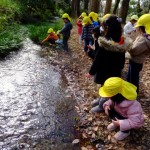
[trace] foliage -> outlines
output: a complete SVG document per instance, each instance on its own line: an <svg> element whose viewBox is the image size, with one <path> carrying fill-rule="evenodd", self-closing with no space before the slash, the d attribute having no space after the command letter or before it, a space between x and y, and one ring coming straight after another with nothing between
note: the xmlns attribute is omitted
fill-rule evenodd
<svg viewBox="0 0 150 150"><path fill-rule="evenodd" d="M25 29L23 26L17 25L13 25L6 28L6 29L1 32L0 33L0 53L1 55L5 55L7 54L14 49L16 49L20 48L21 44L22 45L21 43L27 36L26 32L27 33L26 27Z"/></svg>
<svg viewBox="0 0 150 150"><path fill-rule="evenodd" d="M21 14L21 12L19 4L17 2L15 3L11 0L1 0L0 3L0 30L4 29L7 25L11 25L13 21L14 23L14 21L18 22L20 18Z"/></svg>
<svg viewBox="0 0 150 150"><path fill-rule="evenodd" d="M28 29L30 39L31 39L35 42L37 43L44 39L47 35L47 31L50 27L54 29L54 31L60 30L63 26L63 24L62 20L58 20L57 22L50 24L51 23L46 23L34 24L26 25L26 26Z"/></svg>
<svg viewBox="0 0 150 150"><path fill-rule="evenodd" d="M55 1L53 0L45 0L47 1L39 0L34 1L32 0L15 0L20 2L20 4L22 12L22 17L21 21L24 23L32 23L44 21L51 19L52 16L55 15L56 15L55 12Z"/></svg>

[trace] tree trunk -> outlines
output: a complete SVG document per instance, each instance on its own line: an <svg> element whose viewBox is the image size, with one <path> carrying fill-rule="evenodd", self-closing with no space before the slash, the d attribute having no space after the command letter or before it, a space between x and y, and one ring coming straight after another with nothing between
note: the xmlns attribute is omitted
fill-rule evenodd
<svg viewBox="0 0 150 150"><path fill-rule="evenodd" d="M107 14L111 12L111 10L112 0L106 0L106 4L104 14Z"/></svg>
<svg viewBox="0 0 150 150"><path fill-rule="evenodd" d="M115 0L115 5L113 10L113 14L116 14L120 1L121 0Z"/></svg>
<svg viewBox="0 0 150 150"><path fill-rule="evenodd" d="M84 0L84 11L88 11L89 0Z"/></svg>
<svg viewBox="0 0 150 150"><path fill-rule="evenodd" d="M121 5L120 14L119 15L122 19L122 23L125 24L128 11L129 5L130 0L123 0Z"/></svg>
<svg viewBox="0 0 150 150"><path fill-rule="evenodd" d="M72 17L78 17L80 14L80 0L72 0L71 6L72 10Z"/></svg>
<svg viewBox="0 0 150 150"><path fill-rule="evenodd" d="M90 0L90 11L93 12L91 11L98 13L99 12L100 4L100 0Z"/></svg>

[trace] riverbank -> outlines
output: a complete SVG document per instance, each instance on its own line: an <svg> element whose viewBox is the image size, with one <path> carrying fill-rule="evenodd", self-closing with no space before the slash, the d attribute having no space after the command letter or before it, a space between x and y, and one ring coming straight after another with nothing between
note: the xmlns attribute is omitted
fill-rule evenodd
<svg viewBox="0 0 150 150"><path fill-rule="evenodd" d="M0 36L0 57L4 57L8 55L11 51L19 50L22 46L22 42L27 38L29 38L34 42L37 44L41 41L46 37L47 37L47 31L50 27L54 29L55 31L59 30L63 27L63 23L62 19L59 19L54 22L44 22L36 24L29 24L25 25L17 24L13 24L10 26L5 27L5 29L1 31Z"/></svg>
<svg viewBox="0 0 150 150"><path fill-rule="evenodd" d="M141 102L144 111L145 117L145 123L143 127L136 131L132 131L131 135L125 140L120 142L116 142L113 138L113 136L116 132L111 133L107 131L107 125L111 122L108 118L104 113L98 114L93 114L90 112L91 106L90 104L92 100L98 97L98 93L99 85L96 85L93 81L93 79L85 79L85 73L87 73L89 68L91 64L91 60L86 56L85 56L83 51L83 47L78 44L78 39L77 30L75 26L72 31L71 36L69 43L70 51L68 54L63 53L62 51L58 52L58 55L53 62L54 65L58 65L62 71L62 72L67 78L68 82L67 87L68 92L72 93L72 96L76 99L78 104L75 108L79 115L76 119L79 125L75 128L79 133L77 137L82 142L80 143L83 150L94 150L99 149L95 147L98 147L102 150L110 149L113 150L117 149L120 150L128 149L133 150L145 150L149 149L149 145L150 139L149 137L150 133L150 113L149 106L150 98L149 100L150 94L149 78L148 76L150 72L150 58L148 58L145 64L141 78L140 102ZM128 62L127 60L124 72L128 71L127 70L127 66Z"/></svg>

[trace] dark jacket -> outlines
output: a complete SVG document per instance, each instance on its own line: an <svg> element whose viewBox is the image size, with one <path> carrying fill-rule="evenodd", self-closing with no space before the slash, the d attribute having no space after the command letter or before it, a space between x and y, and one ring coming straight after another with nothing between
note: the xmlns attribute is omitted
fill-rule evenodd
<svg viewBox="0 0 150 150"><path fill-rule="evenodd" d="M84 40L93 40L92 33L92 31L94 27L93 25L86 25L88 26L84 26L82 30L82 32L81 39Z"/></svg>
<svg viewBox="0 0 150 150"><path fill-rule="evenodd" d="M99 45L99 49L98 49L96 54L92 65L90 69L89 74L94 75L94 79L96 83L101 84L103 84L107 78L108 79L110 77L121 77L121 73L123 68L124 68L125 58L125 53L127 49L131 48L132 43L128 43L128 40L125 39L124 42L125 43L121 45L110 40L107 40L103 37L99 37L98 41Z"/></svg>
<svg viewBox="0 0 150 150"><path fill-rule="evenodd" d="M95 50L91 50L89 49L88 53L87 53L90 58L94 60L95 55L97 52L99 48L98 40L95 40Z"/></svg>
<svg viewBox="0 0 150 150"><path fill-rule="evenodd" d="M62 32L63 38L67 38L70 37L70 32L72 28L72 24L69 22L68 22L64 24L64 26L60 32L61 34Z"/></svg>

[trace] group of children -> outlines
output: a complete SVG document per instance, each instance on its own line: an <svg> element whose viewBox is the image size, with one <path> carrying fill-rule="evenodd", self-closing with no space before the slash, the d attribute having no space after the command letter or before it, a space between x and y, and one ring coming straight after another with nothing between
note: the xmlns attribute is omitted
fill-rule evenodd
<svg viewBox="0 0 150 150"><path fill-rule="evenodd" d="M97 13L91 12L88 16L84 11L80 16L77 22L79 38L79 44L81 44L84 40L84 51L92 60L92 64L89 71L86 75L87 78L94 76L94 81L102 86L99 91L100 98L99 98L91 102L92 107L91 111L95 113L104 111L112 120L111 124L108 125L107 129L110 131L120 128L119 132L116 133L114 137L117 140L122 140L127 137L130 133L131 129L136 129L140 127L144 124L144 116L142 110L141 104L136 100L139 90L139 74L142 69L143 64L146 59L150 54L150 14L144 14L139 18L135 15L131 16L130 21L122 29L121 19L115 15L107 14L100 20ZM63 45L64 51L68 51L68 41L72 27L71 20L68 14L65 13L62 17L64 21L65 25L59 32L63 37ZM42 44L46 41L48 41L52 44L57 43L58 37L51 28L48 31L48 37L41 42ZM126 53L130 54L129 61L129 67L127 76L126 81L122 79L122 71L124 67ZM132 41L129 35L136 32L138 35L135 41ZM53 36L53 40L49 39Z"/></svg>
<svg viewBox="0 0 150 150"><path fill-rule="evenodd" d="M58 32L56 34L52 28L48 29L48 36L39 44L42 44L46 42L50 42L49 43L50 46L54 44L62 45L65 52L68 52L68 42L70 35L72 27L71 20L70 16L66 13L62 15L62 18L64 22L64 27L60 30L56 31Z"/></svg>
<svg viewBox="0 0 150 150"><path fill-rule="evenodd" d="M108 125L107 129L110 131L115 130L118 126L121 130L115 134L114 138L117 140L122 140L126 138L130 133L131 129L136 129L140 127L144 124L144 117L141 106L140 102L136 100L139 90L139 74L142 69L143 64L146 59L150 54L150 14L144 14L139 18L135 15L131 16L130 21L122 29L121 19L115 15L108 14L103 17L100 23L96 14L97 13L92 12L88 16L82 13L77 23L79 34L79 38L84 41L84 51L88 56L92 58L92 64L89 71L86 75L87 78L94 76L94 80L97 84L101 84L102 86L99 91L99 94L101 97L91 102L92 107L91 111L95 113L104 111L112 120L111 124ZM122 79L122 71L124 67L126 53L130 54L129 61L129 66L126 81ZM131 39L129 35L136 32L138 35L134 41Z"/></svg>

